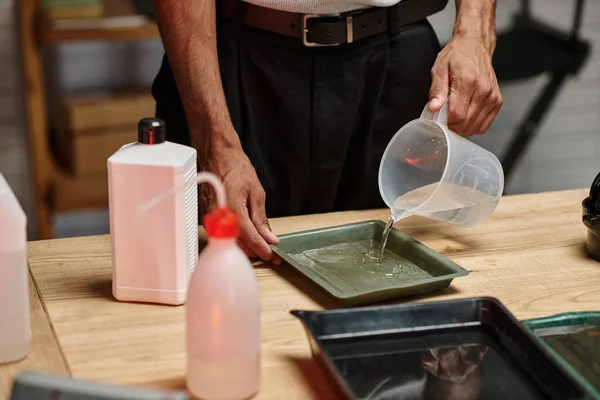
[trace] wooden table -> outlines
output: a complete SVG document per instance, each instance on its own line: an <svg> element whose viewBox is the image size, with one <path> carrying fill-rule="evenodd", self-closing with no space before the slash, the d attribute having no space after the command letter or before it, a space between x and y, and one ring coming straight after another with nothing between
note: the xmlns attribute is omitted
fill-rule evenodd
<svg viewBox="0 0 600 400"><path fill-rule="evenodd" d="M108 235L33 242L29 246L29 259L32 276L32 299L34 339L29 357L21 363L0 367L0 395L7 394L13 374L21 368L31 368L105 382L168 388L184 388L185 355L184 350L184 307L118 303L111 296L110 246ZM582 190L504 197L494 214L485 223L473 228L458 228L418 218L407 219L395 226L452 259L469 271L470 275L455 280L449 289L435 296L407 299L403 301L426 301L477 296L493 296L499 299L520 319L544 316L566 311L600 310L600 264L586 257L584 248L586 231L581 221L581 202L587 193ZM329 297L288 267L259 265L255 266L262 293L262 370L261 399L335 399L334 392L311 357L306 335L299 321L288 313L293 309L319 309L336 307ZM386 219L389 215L383 210L284 218L271 221L277 234L372 219Z"/></svg>

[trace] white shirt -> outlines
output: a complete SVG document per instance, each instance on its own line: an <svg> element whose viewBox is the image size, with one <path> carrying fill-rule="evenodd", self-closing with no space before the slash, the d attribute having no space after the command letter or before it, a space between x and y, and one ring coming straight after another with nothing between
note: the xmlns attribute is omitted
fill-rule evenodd
<svg viewBox="0 0 600 400"><path fill-rule="evenodd" d="M260 6L283 11L310 14L333 14L371 7L388 7L398 3L402 0L243 0L245 1Z"/></svg>

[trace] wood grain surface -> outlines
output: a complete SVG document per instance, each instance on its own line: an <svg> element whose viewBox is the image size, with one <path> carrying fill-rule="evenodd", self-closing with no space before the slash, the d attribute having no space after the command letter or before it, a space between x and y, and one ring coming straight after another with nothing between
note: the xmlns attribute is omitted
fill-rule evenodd
<svg viewBox="0 0 600 400"><path fill-rule="evenodd" d="M39 293L30 274L29 276L29 288L31 313L32 335L31 343L27 357L17 362L4 364L0 364L0 400L9 400L14 378L18 373L24 370L36 370L42 372L66 376L69 375L68 367L60 349L48 317L40 298Z"/></svg>
<svg viewBox="0 0 600 400"><path fill-rule="evenodd" d="M468 276L454 280L450 288L440 294L400 300L407 302L483 296L497 297L520 319L544 316L566 311L600 310L600 264L586 257L584 246L586 232L581 220L581 202L587 194L585 190L557 192L504 197L493 215L485 222L474 228L459 228L420 218L408 218L395 226L450 258L470 272ZM69 368L74 377L112 383L184 389L185 371L184 332L184 307L120 303L112 299L109 236L92 236L68 239L32 242L29 247L30 265ZM257 264L256 271L262 295L262 379L259 399L334 399L335 392L311 357L306 335L299 321L288 313L293 309L310 309L337 308L336 304L315 286L289 267ZM388 211L376 210L292 217L272 220L271 225L277 234L374 219L387 220Z"/></svg>

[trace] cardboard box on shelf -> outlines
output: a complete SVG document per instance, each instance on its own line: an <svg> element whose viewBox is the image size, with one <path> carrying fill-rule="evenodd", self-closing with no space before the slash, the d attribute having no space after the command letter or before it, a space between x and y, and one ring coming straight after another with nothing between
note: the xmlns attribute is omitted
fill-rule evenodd
<svg viewBox="0 0 600 400"><path fill-rule="evenodd" d="M56 120L56 126L61 132L69 131L76 135L85 135L87 131L92 131L104 128L119 127L136 130L139 119L155 115L155 102L149 91L116 91L75 96L69 96L59 100L58 113Z"/></svg>
<svg viewBox="0 0 600 400"><path fill-rule="evenodd" d="M97 94L64 98L58 101L58 111L54 124L56 128L53 136L54 148L58 162L66 171L75 176L81 176L91 174L106 174L106 159L123 145L137 140L137 124L140 119L155 116L155 101L149 93L130 91Z"/></svg>
<svg viewBox="0 0 600 400"><path fill-rule="evenodd" d="M69 7L59 8L55 8L46 10L48 17L54 20L63 20L84 19L97 18L101 17L103 12L102 5L87 5L85 6Z"/></svg>
<svg viewBox="0 0 600 400"><path fill-rule="evenodd" d="M43 0L41 4L47 14L48 17L52 19L65 19L98 18L102 16L104 12L104 3L99 0Z"/></svg>
<svg viewBox="0 0 600 400"><path fill-rule="evenodd" d="M113 29L138 27L150 22L144 15L140 15L137 11L134 2L129 0L44 0L48 3L45 7L46 11L46 16L52 29L59 30Z"/></svg>
<svg viewBox="0 0 600 400"><path fill-rule="evenodd" d="M95 4L102 4L104 0L41 0L40 4L46 8L53 8L62 7L77 6Z"/></svg>
<svg viewBox="0 0 600 400"><path fill-rule="evenodd" d="M115 129L106 130L82 135L75 135L69 140L62 140L57 142L57 151L62 163L67 169L71 173L76 176L81 176L91 174L106 174L107 170L107 159L122 146L137 140L137 131L129 129Z"/></svg>

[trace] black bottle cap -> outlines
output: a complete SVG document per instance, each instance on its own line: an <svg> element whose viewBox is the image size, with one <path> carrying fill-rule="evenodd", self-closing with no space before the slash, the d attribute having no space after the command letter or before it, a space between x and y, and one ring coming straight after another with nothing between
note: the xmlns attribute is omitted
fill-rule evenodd
<svg viewBox="0 0 600 400"><path fill-rule="evenodd" d="M143 118L138 123L138 142L145 144L159 144L165 142L166 138L166 126L165 122L161 119L157 118Z"/></svg>

